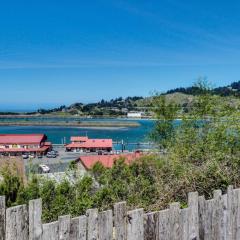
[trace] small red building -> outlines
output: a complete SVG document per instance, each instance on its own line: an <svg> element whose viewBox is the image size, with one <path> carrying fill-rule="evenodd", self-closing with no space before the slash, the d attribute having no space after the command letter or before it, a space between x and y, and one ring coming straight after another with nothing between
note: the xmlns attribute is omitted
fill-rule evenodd
<svg viewBox="0 0 240 240"><path fill-rule="evenodd" d="M126 164L130 164L134 161L138 159L143 156L143 154L139 152L135 152L135 153L122 154L118 155L98 155L84 156L80 156L78 160L78 166L81 170L83 166L85 170L90 170L97 162L101 163L104 167L108 168L112 168L114 161L115 161L123 157Z"/></svg>
<svg viewBox="0 0 240 240"><path fill-rule="evenodd" d="M44 134L0 134L0 154L11 155L20 155L24 154L29 153L36 155L43 155L47 153L48 151L52 146L51 142L47 142L47 136Z"/></svg>
<svg viewBox="0 0 240 240"><path fill-rule="evenodd" d="M66 150L69 151L77 151L84 152L88 151L93 152L101 151L105 151L109 152L112 151L113 145L112 139L90 139L87 137L83 137L80 136L76 137L71 137L71 143L67 145L66 146Z"/></svg>

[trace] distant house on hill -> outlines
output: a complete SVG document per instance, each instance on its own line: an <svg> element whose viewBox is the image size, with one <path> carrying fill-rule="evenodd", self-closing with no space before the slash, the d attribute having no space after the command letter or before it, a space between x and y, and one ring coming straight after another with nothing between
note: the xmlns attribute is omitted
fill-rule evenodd
<svg viewBox="0 0 240 240"><path fill-rule="evenodd" d="M71 143L65 146L67 151L75 151L84 152L88 151L90 152L105 151L109 152L112 151L113 147L113 143L112 139L89 139L88 137L78 136L76 137L71 137Z"/></svg>
<svg viewBox="0 0 240 240"><path fill-rule="evenodd" d="M53 145L49 142L47 142L47 136L44 134L0 134L0 154L7 155L15 155L13 156L29 153L37 155L42 155L46 154L51 147Z"/></svg>
<svg viewBox="0 0 240 240"><path fill-rule="evenodd" d="M89 171L97 162L101 163L104 167L108 168L112 168L115 161L121 158L124 158L126 164L130 164L137 159L138 159L143 156L143 154L138 152L133 153L124 154L116 155L98 155L84 156L80 156L78 160L77 161L78 169L82 171L83 170Z"/></svg>
<svg viewBox="0 0 240 240"><path fill-rule="evenodd" d="M143 114L142 112L128 112L127 117L130 118L142 118Z"/></svg>

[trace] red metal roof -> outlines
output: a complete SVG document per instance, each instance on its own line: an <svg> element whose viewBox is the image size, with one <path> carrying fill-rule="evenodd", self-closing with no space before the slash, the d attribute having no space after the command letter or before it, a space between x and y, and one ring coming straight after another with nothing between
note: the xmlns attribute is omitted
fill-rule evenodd
<svg viewBox="0 0 240 240"><path fill-rule="evenodd" d="M117 160L121 158L121 157L125 158L125 163L128 164L141 157L143 155L140 153L128 153L130 154L112 155L96 155L86 156L82 156L78 159L81 161L85 168L89 170L90 169L98 162L100 162L103 166L107 168L111 168L113 165L115 160Z"/></svg>
<svg viewBox="0 0 240 240"><path fill-rule="evenodd" d="M39 144L46 139L46 135L42 134L0 134L0 144Z"/></svg>
<svg viewBox="0 0 240 240"><path fill-rule="evenodd" d="M79 143L73 143L66 145L66 148L112 148L113 144L112 139L89 139L85 142Z"/></svg>
<svg viewBox="0 0 240 240"><path fill-rule="evenodd" d="M88 139L88 137L78 136L72 136L71 139L72 142L86 142Z"/></svg>

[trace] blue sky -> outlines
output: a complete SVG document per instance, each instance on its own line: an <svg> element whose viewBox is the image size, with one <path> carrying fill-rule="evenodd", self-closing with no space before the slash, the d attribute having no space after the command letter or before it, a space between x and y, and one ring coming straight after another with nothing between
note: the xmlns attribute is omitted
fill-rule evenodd
<svg viewBox="0 0 240 240"><path fill-rule="evenodd" d="M20 1L1 1L0 14L0 110L7 109L32 109L40 107L49 107L76 102L89 102L121 96L138 95L148 96L154 90L162 91L181 86L189 86L200 76L207 76L214 86L224 85L240 79L239 71L240 67L240 2L233 0L229 2L221 0L203 1L181 0L130 0L98 0L88 1L62 0Z"/></svg>

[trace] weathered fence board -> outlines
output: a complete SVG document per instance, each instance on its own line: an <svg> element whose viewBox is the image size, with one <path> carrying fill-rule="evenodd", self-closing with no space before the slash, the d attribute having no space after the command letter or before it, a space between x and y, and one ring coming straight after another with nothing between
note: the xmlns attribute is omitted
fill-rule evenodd
<svg viewBox="0 0 240 240"><path fill-rule="evenodd" d="M99 240L112 240L113 236L113 221L112 210L110 210L103 212L99 213Z"/></svg>
<svg viewBox="0 0 240 240"><path fill-rule="evenodd" d="M228 239L227 236L227 217L228 213L227 198L227 194L224 194L222 197L222 201L223 213L223 217L221 225L222 236L222 240L226 240Z"/></svg>
<svg viewBox="0 0 240 240"><path fill-rule="evenodd" d="M198 209L199 213L199 237L201 240L204 239L205 231L205 198L204 196L200 196L199 199L198 203L199 205L199 211Z"/></svg>
<svg viewBox="0 0 240 240"><path fill-rule="evenodd" d="M6 208L6 203L5 196L0 196L0 240L4 240L5 238L5 222L6 212L5 214Z"/></svg>
<svg viewBox="0 0 240 240"><path fill-rule="evenodd" d="M28 213L27 206L25 205L20 205L22 206L18 206L10 208L6 210L6 240L27 240L28 238Z"/></svg>
<svg viewBox="0 0 240 240"><path fill-rule="evenodd" d="M233 238L236 239L240 239L240 189L235 189L234 192L234 203L235 215L234 234Z"/></svg>
<svg viewBox="0 0 240 240"><path fill-rule="evenodd" d="M78 240L79 238L79 217L75 217L77 218L72 218L70 224L70 240Z"/></svg>
<svg viewBox="0 0 240 240"><path fill-rule="evenodd" d="M42 234L42 220L41 222L42 214L42 200L40 199L36 199L38 200L31 200L29 203L29 240L41 240Z"/></svg>
<svg viewBox="0 0 240 240"><path fill-rule="evenodd" d="M87 216L87 239L90 240L97 240L98 238L98 210L96 209L89 209L86 214Z"/></svg>
<svg viewBox="0 0 240 240"><path fill-rule="evenodd" d="M170 239L170 211L168 208L167 210L163 210L159 212L157 222L158 227L157 228L157 239Z"/></svg>
<svg viewBox="0 0 240 240"><path fill-rule="evenodd" d="M213 236L214 238L213 231L213 221L212 223L213 217L213 212L215 205L215 203L214 199L211 199L206 201L205 210L205 234L204 239L207 240L212 240Z"/></svg>
<svg viewBox="0 0 240 240"><path fill-rule="evenodd" d="M87 237L87 217L85 216L81 216L79 220L79 240L85 240Z"/></svg>
<svg viewBox="0 0 240 240"><path fill-rule="evenodd" d="M143 240L144 238L144 213L143 209L138 209L136 210L135 210L128 212L128 216L127 231L127 240L134 240L138 239L139 240Z"/></svg>
<svg viewBox="0 0 240 240"><path fill-rule="evenodd" d="M221 190L215 190L213 194L215 203L214 202L213 217L212 221L213 223L213 233L214 239L220 240L224 240L224 226L222 225L224 220L224 208L223 204L224 204Z"/></svg>
<svg viewBox="0 0 240 240"><path fill-rule="evenodd" d="M46 224L43 224L43 231L42 240L58 240L59 238L59 222L57 221L55 222L50 223Z"/></svg>
<svg viewBox="0 0 240 240"><path fill-rule="evenodd" d="M157 233L158 215L160 213L156 212L152 212L144 215L144 240L157 240Z"/></svg>
<svg viewBox="0 0 240 240"><path fill-rule="evenodd" d="M87 230L87 218L86 216L82 216L80 217L73 218L71 219L70 230L70 240L86 240Z"/></svg>
<svg viewBox="0 0 240 240"><path fill-rule="evenodd" d="M188 198L189 214L189 239L193 240L198 240L199 238L199 225L198 204L198 200L199 196L197 192L192 192L188 194Z"/></svg>
<svg viewBox="0 0 240 240"><path fill-rule="evenodd" d="M126 202L121 202L114 205L114 219L115 235L115 239L118 240L126 240L127 224L127 211Z"/></svg>
<svg viewBox="0 0 240 240"><path fill-rule="evenodd" d="M188 240L190 239L193 240L198 238L192 238L190 237L192 233L190 229L190 223L192 215L192 212L190 208L184 208L186 209L182 209L180 213L180 234L179 238L182 240Z"/></svg>
<svg viewBox="0 0 240 240"><path fill-rule="evenodd" d="M234 225L235 221L234 206L234 195L233 186L229 186L227 190L227 204L228 208L227 219L227 239L230 240L234 240L233 235L234 237Z"/></svg>
<svg viewBox="0 0 240 240"><path fill-rule="evenodd" d="M59 217L58 222L59 220L59 240L70 240L70 232L71 220L71 216L69 215L65 215L67 216L63 216Z"/></svg>
<svg viewBox="0 0 240 240"><path fill-rule="evenodd" d="M170 205L170 230L171 228L170 235L170 239L173 240L178 240L181 235L180 226L180 204L178 203L174 203Z"/></svg>

